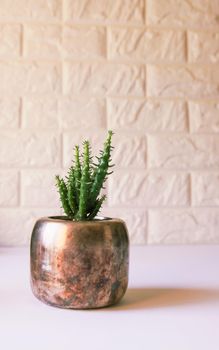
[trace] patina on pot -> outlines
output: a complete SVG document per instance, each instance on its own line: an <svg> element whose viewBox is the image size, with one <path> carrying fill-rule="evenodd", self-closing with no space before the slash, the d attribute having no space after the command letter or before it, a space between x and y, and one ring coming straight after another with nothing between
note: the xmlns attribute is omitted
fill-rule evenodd
<svg viewBox="0 0 219 350"><path fill-rule="evenodd" d="M128 283L129 243L127 231L125 223L121 219L101 218L90 221L72 221L68 220L64 217L46 217L38 220L35 225L32 233L31 244L31 284L34 295L43 302L57 307L78 309L97 308L108 306L114 304L120 300L125 293Z"/></svg>

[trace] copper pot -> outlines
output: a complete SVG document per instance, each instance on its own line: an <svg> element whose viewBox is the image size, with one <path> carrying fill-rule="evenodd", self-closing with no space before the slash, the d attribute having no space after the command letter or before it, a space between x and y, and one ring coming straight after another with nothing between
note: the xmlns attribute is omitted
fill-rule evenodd
<svg viewBox="0 0 219 350"><path fill-rule="evenodd" d="M31 241L31 284L34 295L43 302L55 306L65 308L83 309L104 307L117 303L123 296L127 288L128 280L129 248L129 243L127 229L125 224L121 219L101 218L97 218L91 221L72 221L68 220L64 217L46 217L38 220L33 229Z"/></svg>

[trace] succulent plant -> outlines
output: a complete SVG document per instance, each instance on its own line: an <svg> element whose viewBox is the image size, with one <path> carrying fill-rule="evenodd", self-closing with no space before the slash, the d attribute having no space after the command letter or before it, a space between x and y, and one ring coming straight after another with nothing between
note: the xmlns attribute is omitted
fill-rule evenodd
<svg viewBox="0 0 219 350"><path fill-rule="evenodd" d="M69 170L65 180L57 175L56 178L56 184L60 197L62 207L68 219L76 221L87 220L91 220L95 218L106 198L106 195L99 195L107 178L113 171L108 172L109 168L115 166L111 162L111 152L113 148L111 144L111 140L113 133L110 129L104 144L103 150L100 151L100 155L97 157L97 163L93 163L93 158L91 152L91 148L90 144L87 140L83 142L83 152L80 156L80 150L78 145L75 146L74 151L74 160L72 165Z"/></svg>

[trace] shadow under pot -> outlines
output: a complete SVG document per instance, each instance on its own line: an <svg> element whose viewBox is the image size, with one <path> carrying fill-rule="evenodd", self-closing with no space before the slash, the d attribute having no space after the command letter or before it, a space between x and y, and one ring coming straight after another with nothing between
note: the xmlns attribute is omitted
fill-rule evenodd
<svg viewBox="0 0 219 350"><path fill-rule="evenodd" d="M42 301L50 305L63 308L81 309L98 308L115 304L122 298L126 291L128 283L129 245L128 232L125 224L121 219L101 218L97 218L91 221L71 221L64 217L47 217L39 219L34 226L31 239L31 284L32 290L35 296Z"/></svg>

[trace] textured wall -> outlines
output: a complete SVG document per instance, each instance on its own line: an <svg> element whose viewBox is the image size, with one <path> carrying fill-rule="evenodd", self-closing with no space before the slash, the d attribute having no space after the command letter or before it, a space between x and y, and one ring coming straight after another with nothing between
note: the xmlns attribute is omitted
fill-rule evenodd
<svg viewBox="0 0 219 350"><path fill-rule="evenodd" d="M24 244L28 242L34 220L40 216L59 213L59 207L54 181L54 174L63 172L70 163L73 145L88 137L98 150L108 128L112 128L116 133L114 159L117 165L115 172L108 182L108 200L103 214L123 217L127 221L132 241L139 244L168 243L219 243L219 10L219 0L13 0L0 0L0 237L0 244Z"/></svg>

